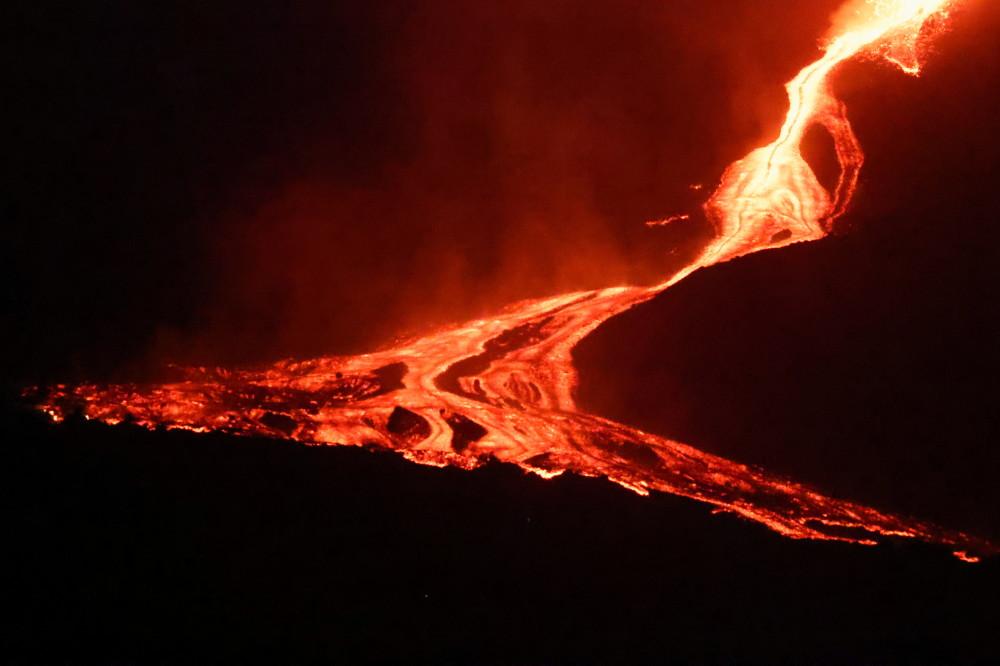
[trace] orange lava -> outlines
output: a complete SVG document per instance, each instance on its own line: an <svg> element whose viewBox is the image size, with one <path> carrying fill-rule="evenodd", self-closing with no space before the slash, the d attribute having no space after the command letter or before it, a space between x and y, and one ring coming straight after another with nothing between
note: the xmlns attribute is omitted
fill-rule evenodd
<svg viewBox="0 0 1000 666"><path fill-rule="evenodd" d="M831 220L842 214L854 191L863 155L841 104L832 94L827 81L837 65L859 54L881 55L912 74L918 70L916 47L930 19L942 19L950 3L939 0L872 0L847 4L821 58L802 70L787 86L791 106L778 138L731 165L703 209L718 233L691 264L654 287L621 287L569 294L517 303L499 315L447 328L383 351L352 357L328 357L302 362L286 361L261 369L190 369L186 381L156 385L49 387L40 407L58 421L78 409L88 418L113 424L128 420L140 425L287 438L311 444L373 446L393 450L418 463L471 469L489 460L508 462L546 478L567 472L604 477L643 495L655 490L690 497L759 522L789 537L842 540L870 545L883 537L908 537L949 545L962 560L973 561L998 549L982 539L824 495L805 486L578 410L573 397L578 378L570 357L575 344L607 319L651 298L700 268L758 251L823 238ZM826 191L800 153L800 145L806 130L818 123L832 136L841 170L835 191Z"/></svg>

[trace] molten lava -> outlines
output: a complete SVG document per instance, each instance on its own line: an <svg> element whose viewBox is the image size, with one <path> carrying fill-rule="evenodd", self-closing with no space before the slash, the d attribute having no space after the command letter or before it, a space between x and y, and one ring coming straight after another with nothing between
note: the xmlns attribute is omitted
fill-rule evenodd
<svg viewBox="0 0 1000 666"><path fill-rule="evenodd" d="M448 328L386 350L353 357L330 357L301 362L286 361L258 370L191 369L185 381L151 386L138 385L51 387L40 406L57 421L78 409L88 418L114 424L128 420L140 425L287 438L311 444L373 446L393 450L418 463L470 469L494 458L548 478L569 471L582 475L605 477L643 495L654 489L697 499L757 521L791 537L841 540L870 544L881 536L911 537L949 545L960 558L972 561L998 549L981 539L826 496L800 484L580 411L572 398L578 381L571 354L576 343L606 320L653 297L698 269L754 252L821 238L850 201L864 157L841 104L830 91L829 77L839 64L859 54L880 55L910 73L918 72L917 47L932 21L945 17L947 0L869 0L848 4L822 56L787 84L790 108L778 138L731 165L703 209L717 233L693 262L665 281L652 287L625 287L575 293L518 303L496 316ZM818 124L832 136L841 172L834 191L825 190L800 152L804 134Z"/></svg>

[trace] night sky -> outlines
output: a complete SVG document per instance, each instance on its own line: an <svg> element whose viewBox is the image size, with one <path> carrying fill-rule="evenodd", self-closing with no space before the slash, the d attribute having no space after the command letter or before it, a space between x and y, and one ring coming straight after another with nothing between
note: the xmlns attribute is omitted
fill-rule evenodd
<svg viewBox="0 0 1000 666"><path fill-rule="evenodd" d="M595 479L543 481L499 465L471 473L421 468L383 454L75 423L54 428L22 410L13 397L27 383L152 379L166 363L229 365L365 351L401 335L497 310L514 300L570 290L656 281L710 233L701 219L650 229L643 222L696 211L729 163L773 138L786 107L782 85L813 58L837 1L606 0L132 3L92 1L83 3L15 3L4 20L5 128L2 260L5 532L4 586L20 619L6 628L9 658L24 661L233 661L261 660L572 661L975 661L996 654L1000 579L996 561L970 567L935 549L900 544L876 548L793 542L675 497L642 498ZM998 436L996 252L1000 239L995 193L1000 172L1000 5L968 0L932 48L920 79L872 62L850 63L836 81L866 155L859 193L830 238L714 266L600 328L578 350L581 406L604 416L815 485L824 491L999 539ZM822 137L812 137L807 154L824 178L832 158Z"/></svg>

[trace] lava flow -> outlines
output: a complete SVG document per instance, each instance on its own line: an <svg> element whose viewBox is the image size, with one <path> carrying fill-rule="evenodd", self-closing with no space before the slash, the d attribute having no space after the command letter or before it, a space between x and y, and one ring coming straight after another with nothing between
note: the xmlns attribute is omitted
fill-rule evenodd
<svg viewBox="0 0 1000 666"><path fill-rule="evenodd" d="M864 0L848 4L822 55L787 84L790 108L778 138L731 165L703 209L717 233L692 263L656 286L602 289L516 303L497 316L447 328L383 351L352 357L328 357L302 362L284 361L260 370L189 369L185 381L149 386L136 385L49 387L39 406L58 421L75 412L111 424L128 421L144 426L281 437L311 444L373 446L393 450L418 463L471 469L491 459L511 463L547 478L566 472L607 478L641 494L654 490L693 498L756 521L793 538L833 539L869 544L884 536L909 537L950 546L957 556L972 561L998 549L982 539L826 496L809 488L726 459L580 411L572 398L578 379L570 356L575 344L607 319L651 298L698 269L756 251L822 238L852 198L863 156L840 101L830 92L829 77L838 65L859 54L881 56L909 73L918 73L917 44L947 14L948 0ZM823 127L833 139L840 168L839 182L831 193L822 186L799 150L804 135L814 124Z"/></svg>

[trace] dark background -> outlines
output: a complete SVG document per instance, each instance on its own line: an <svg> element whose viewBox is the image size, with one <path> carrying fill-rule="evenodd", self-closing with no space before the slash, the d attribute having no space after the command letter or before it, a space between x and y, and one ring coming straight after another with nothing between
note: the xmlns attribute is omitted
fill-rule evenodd
<svg viewBox="0 0 1000 666"><path fill-rule="evenodd" d="M18 619L4 627L7 658L23 661L306 660L556 661L671 660L976 661L996 654L998 564L965 565L938 549L900 543L875 549L789 540L675 497L640 498L602 481L570 478L547 482L498 465L470 473L422 468L383 454L78 423L51 427L11 399L27 383L155 377L165 362L231 364L367 350L399 334L491 311L517 298L659 278L708 233L699 221L650 230L642 223L696 207L728 163L773 137L785 109L782 83L813 58L835 2L502 2L234 3L17 3L5 10L4 296L4 595ZM865 61L845 67L836 81L868 158L854 207L831 238L714 267L600 328L578 348L582 405L600 414L816 485L828 492L997 538L996 299L994 289L1000 8L970 0L938 41L919 80ZM818 139L806 147L821 170L831 159Z"/></svg>

